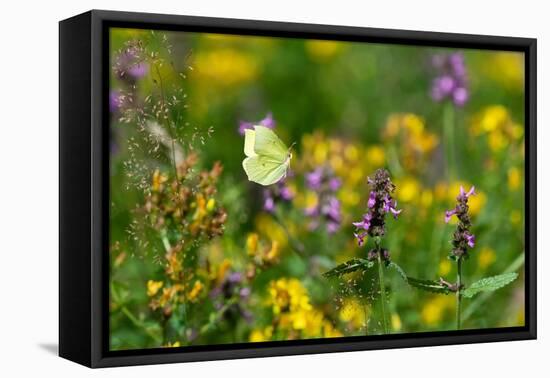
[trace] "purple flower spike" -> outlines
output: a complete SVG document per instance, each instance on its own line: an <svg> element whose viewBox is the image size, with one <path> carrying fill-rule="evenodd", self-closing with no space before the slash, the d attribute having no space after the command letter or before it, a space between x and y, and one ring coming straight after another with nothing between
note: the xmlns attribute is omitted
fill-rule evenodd
<svg viewBox="0 0 550 378"><path fill-rule="evenodd" d="M340 226L342 214L341 213L341 204L336 196L336 192L341 184L340 179L335 176L331 168L327 166L320 166L305 175L305 183L308 189L315 192L318 199L316 205L305 208L305 213L308 217L312 218L309 225L310 229L315 230L322 224L321 220L324 220L324 225L329 234L336 232Z"/></svg>
<svg viewBox="0 0 550 378"><path fill-rule="evenodd" d="M469 96L466 67L463 54L459 52L450 54L439 54L432 56L432 66L435 72L431 87L431 96L434 101L439 102L446 100L450 100L455 106L460 107L464 106L468 102Z"/></svg>
<svg viewBox="0 0 550 378"><path fill-rule="evenodd" d="M454 210L446 211L445 216L447 222L453 215L457 217L458 221L456 226L456 230L453 235L452 244L453 247L449 256L452 259L457 260L468 257L468 249L474 248L475 244L475 236L469 231L472 225L469 213L468 200L470 196L475 195L475 188L473 185L467 193L461 185L457 198L456 198L457 202Z"/></svg>
<svg viewBox="0 0 550 378"><path fill-rule="evenodd" d="M376 193L373 191L371 191L369 195L368 204L367 202L368 208L372 209L375 206L376 202Z"/></svg>
<svg viewBox="0 0 550 378"><path fill-rule="evenodd" d="M467 243L467 244L470 248L474 248L475 244L475 235L471 234L467 232L464 233Z"/></svg>

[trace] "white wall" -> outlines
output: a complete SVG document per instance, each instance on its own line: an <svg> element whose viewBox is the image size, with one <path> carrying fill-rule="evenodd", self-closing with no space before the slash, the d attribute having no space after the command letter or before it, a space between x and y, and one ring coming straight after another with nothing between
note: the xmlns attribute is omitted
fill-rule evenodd
<svg viewBox="0 0 550 378"><path fill-rule="evenodd" d="M550 243L543 238L549 222L544 215L550 211L548 196L550 174L545 164L550 163L548 120L550 26L545 1L424 1L339 1L302 3L296 0L246 1L242 0L148 1L80 0L61 5L53 1L6 0L2 4L0 28L0 110L0 321L0 375L6 377L45 374L69 376L194 377L278 377L304 375L315 377L355 376L360 377L402 376L443 377L518 377L525 373L549 370L549 351L548 300L542 296L548 291L550 272L548 254ZM534 37L538 38L538 83L539 185L539 341L534 341L306 356L140 367L91 371L54 356L52 350L57 342L58 146L57 106L58 78L58 21L92 8L346 25Z"/></svg>

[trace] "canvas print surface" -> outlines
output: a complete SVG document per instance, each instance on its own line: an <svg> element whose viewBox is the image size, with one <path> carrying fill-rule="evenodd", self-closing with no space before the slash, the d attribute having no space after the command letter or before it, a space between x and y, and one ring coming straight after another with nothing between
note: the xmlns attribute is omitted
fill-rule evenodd
<svg viewBox="0 0 550 378"><path fill-rule="evenodd" d="M110 350L121 350L332 338L524 326L525 185L524 56L520 53L488 50L454 49L384 44L111 28L109 48L110 223L109 324Z"/></svg>

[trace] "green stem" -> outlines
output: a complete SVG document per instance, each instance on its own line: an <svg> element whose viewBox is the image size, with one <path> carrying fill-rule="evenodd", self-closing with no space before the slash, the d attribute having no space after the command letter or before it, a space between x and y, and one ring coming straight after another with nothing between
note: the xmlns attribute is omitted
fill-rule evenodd
<svg viewBox="0 0 550 378"><path fill-rule="evenodd" d="M378 272L379 276L380 296L382 319L384 334L388 334L388 326L386 312L386 297L385 284L383 267L383 263L381 254L382 252L379 245L379 240L377 243L375 239L378 258Z"/></svg>
<svg viewBox="0 0 550 378"><path fill-rule="evenodd" d="M457 330L460 330L461 326L461 301L462 297L461 293L462 279L462 259L460 256L457 261L457 280L456 303L456 326Z"/></svg>
<svg viewBox="0 0 550 378"><path fill-rule="evenodd" d="M444 107L443 120L443 131L444 137L446 158L447 164L447 175L449 180L454 180L456 177L456 162L455 143L456 145L455 136L455 111L452 102L447 102Z"/></svg>

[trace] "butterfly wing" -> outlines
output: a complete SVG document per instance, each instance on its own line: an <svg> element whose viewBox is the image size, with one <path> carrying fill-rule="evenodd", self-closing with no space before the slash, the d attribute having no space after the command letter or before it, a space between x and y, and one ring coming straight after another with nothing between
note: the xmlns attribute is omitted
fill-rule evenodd
<svg viewBox="0 0 550 378"><path fill-rule="evenodd" d="M244 150L245 156L250 157L256 156L257 155L255 151L254 150L255 139L256 133L254 130L246 129L245 132L245 137Z"/></svg>
<svg viewBox="0 0 550 378"><path fill-rule="evenodd" d="M263 126L255 126L254 128L255 136L253 146L253 150L257 155L269 157L271 160L276 161L282 164L287 161L288 155L288 148L272 130ZM246 148L246 139L245 141L245 150Z"/></svg>
<svg viewBox="0 0 550 378"><path fill-rule="evenodd" d="M286 176L289 162L287 161L280 163L264 156L251 156L253 157L248 157L243 160L243 167L247 175L249 180L265 186L271 185L277 182Z"/></svg>

